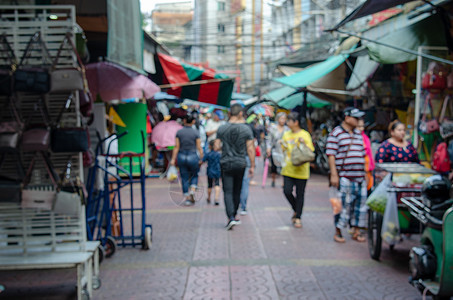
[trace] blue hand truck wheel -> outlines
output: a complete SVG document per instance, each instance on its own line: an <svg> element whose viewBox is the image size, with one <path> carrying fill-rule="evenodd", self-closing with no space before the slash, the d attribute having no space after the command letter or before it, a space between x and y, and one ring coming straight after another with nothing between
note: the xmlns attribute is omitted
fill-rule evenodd
<svg viewBox="0 0 453 300"><path fill-rule="evenodd" d="M142 243L142 247L144 250L148 250L151 248L152 242L152 227L151 225L147 225L145 228L144 237Z"/></svg>
<svg viewBox="0 0 453 300"><path fill-rule="evenodd" d="M115 239L111 236L107 236L106 239L105 246L104 244L105 252L105 256L106 258L110 258L115 252L117 247Z"/></svg>

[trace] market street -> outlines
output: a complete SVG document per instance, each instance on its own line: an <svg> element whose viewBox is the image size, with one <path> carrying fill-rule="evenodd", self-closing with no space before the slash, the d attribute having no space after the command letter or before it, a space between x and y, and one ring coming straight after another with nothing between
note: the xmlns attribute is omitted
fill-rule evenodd
<svg viewBox="0 0 453 300"><path fill-rule="evenodd" d="M359 243L351 239L345 231L347 242L341 245L333 241L332 211L328 199L327 178L313 174L307 185L305 206L302 220L303 228L297 230L291 226L291 212L280 188L267 187L262 189L260 175L256 175L255 179L259 185L251 186L249 200L248 215L241 217L242 224L229 231L225 231L226 220L223 203L219 206L206 203L204 196L192 207L179 206L170 197L177 190L170 186L167 181L153 178L147 180L148 217L153 226L153 244L151 250L145 251L138 248L121 248L111 257L101 264L102 287L94 292L94 299L422 299L421 295L408 282L408 252L411 246L416 244L417 236L396 246L392 252L384 245L380 263L370 259L366 243ZM5 272L0 273L0 282L6 286L6 291L0 294L0 299L75 299L75 286L73 272L53 270L49 271ZM203 175L200 185L206 186L206 179ZM277 187L282 183L279 178Z"/></svg>

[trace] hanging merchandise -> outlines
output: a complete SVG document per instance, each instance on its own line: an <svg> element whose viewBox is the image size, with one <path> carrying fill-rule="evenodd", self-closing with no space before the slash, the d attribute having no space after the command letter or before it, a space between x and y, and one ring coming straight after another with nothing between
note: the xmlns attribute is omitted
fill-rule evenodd
<svg viewBox="0 0 453 300"><path fill-rule="evenodd" d="M423 112L423 116L419 122L419 127L420 131L426 134L432 133L438 131L439 129L439 124L437 120L434 116L431 100L431 95L430 93L426 96L425 100ZM427 111L428 107L429 107L431 114L431 119L427 120Z"/></svg>
<svg viewBox="0 0 453 300"><path fill-rule="evenodd" d="M9 67L0 69L0 95L11 95L13 89L12 86L13 81L12 79L12 75L17 65L17 60L13 51L8 41L5 33L0 36L0 50L2 53L6 53L7 57L6 61L9 61Z"/></svg>
<svg viewBox="0 0 453 300"><path fill-rule="evenodd" d="M72 92L63 107L61 109L56 121L53 126L51 133L51 148L53 152L83 152L87 151L90 147L90 141L89 137L88 128L80 127L61 127L61 124L60 124L64 110L70 107L73 96Z"/></svg>
<svg viewBox="0 0 453 300"><path fill-rule="evenodd" d="M447 84L447 79L446 81L447 75L446 68L441 64L437 62L430 62L428 68L427 72L423 75L422 82L422 87L423 89L432 90L442 90L446 88Z"/></svg>
<svg viewBox="0 0 453 300"><path fill-rule="evenodd" d="M447 139L453 136L453 120L447 119L445 119L445 116L446 110L450 101L449 101L451 97L452 96L448 95L444 98L443 102L441 112L439 119L440 127L439 126L440 135L441 135L443 139ZM450 117L452 113L452 112L451 108L450 111Z"/></svg>
<svg viewBox="0 0 453 300"><path fill-rule="evenodd" d="M67 33L60 46L56 56L53 62L51 76L51 88L50 92L71 92L75 90L83 90L84 88L82 72L83 64L71 40L71 37L69 33ZM79 66L77 67L61 68L57 69L58 61L64 50L64 48L68 43L70 46L69 55L75 55L77 59ZM66 48L65 51L69 51Z"/></svg>
<svg viewBox="0 0 453 300"><path fill-rule="evenodd" d="M440 173L445 173L450 171L451 169L451 165L447 148L447 145L444 141L437 146L435 151L434 151L432 163L432 169Z"/></svg>
<svg viewBox="0 0 453 300"><path fill-rule="evenodd" d="M39 93L47 93L50 89L50 77L49 70L52 63L50 55L46 46L42 39L40 32L36 32L31 38L24 52L18 67L14 74L14 85L15 91ZM41 50L41 55L37 57L32 55L32 51L36 44ZM31 61L28 65L24 65L26 60ZM33 52L34 55L37 52Z"/></svg>
<svg viewBox="0 0 453 300"><path fill-rule="evenodd" d="M22 135L23 129L23 124L20 120L19 116L16 110L14 102L12 96L5 104L1 111L0 118L2 120L4 120L4 116L3 113L10 111L13 119L8 121L1 121L0 123L0 152L8 152L15 151L19 144Z"/></svg>
<svg viewBox="0 0 453 300"><path fill-rule="evenodd" d="M27 124L28 129L23 133L21 144L21 149L25 152L47 151L49 149L50 141L50 119L46 113L46 111L43 107L45 99L40 98L40 100L35 105L34 110L40 110L42 118L45 124L44 126L40 125L31 124ZM28 117L31 118L31 115Z"/></svg>

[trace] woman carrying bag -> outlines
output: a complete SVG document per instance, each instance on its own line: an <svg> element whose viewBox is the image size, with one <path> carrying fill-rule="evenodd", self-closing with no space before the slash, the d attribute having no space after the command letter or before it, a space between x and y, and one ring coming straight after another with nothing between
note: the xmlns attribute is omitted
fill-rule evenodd
<svg viewBox="0 0 453 300"><path fill-rule="evenodd" d="M281 173L284 180L284 193L293 210L293 214L291 219L294 227L297 228L302 228L301 218L304 202L304 194L307 181L310 175L310 165L308 162L295 166L292 159L292 153L297 145L298 148L300 144L305 144L313 152L314 148L311 136L308 132L300 127L299 113L293 112L289 114L287 124L290 130L283 134L281 145L285 155L285 159ZM294 197L293 193L294 185L296 188L296 194Z"/></svg>

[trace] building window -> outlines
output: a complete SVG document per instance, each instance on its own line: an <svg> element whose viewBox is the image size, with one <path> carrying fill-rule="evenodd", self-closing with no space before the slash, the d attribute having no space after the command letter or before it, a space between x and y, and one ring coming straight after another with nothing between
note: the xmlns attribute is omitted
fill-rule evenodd
<svg viewBox="0 0 453 300"><path fill-rule="evenodd" d="M218 11L225 11L225 2L219 2L221 1L217 2L218 4Z"/></svg>
<svg viewBox="0 0 453 300"><path fill-rule="evenodd" d="M225 32L225 25L223 24L218 24L218 32L222 32L221 33Z"/></svg>
<svg viewBox="0 0 453 300"><path fill-rule="evenodd" d="M218 45L217 48L217 53L221 54L219 53L225 53L225 46L223 45Z"/></svg>

